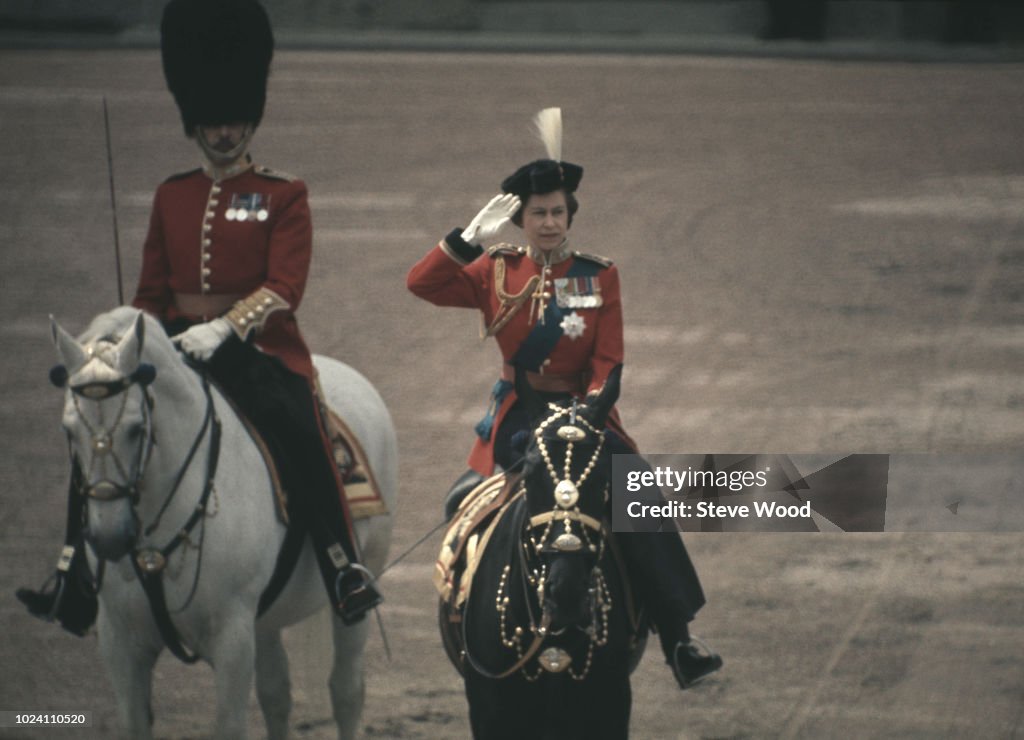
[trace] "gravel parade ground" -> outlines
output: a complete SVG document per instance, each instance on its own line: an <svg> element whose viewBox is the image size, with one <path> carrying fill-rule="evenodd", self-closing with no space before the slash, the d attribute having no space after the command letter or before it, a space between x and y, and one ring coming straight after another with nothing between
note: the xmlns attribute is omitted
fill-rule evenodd
<svg viewBox="0 0 1024 740"><path fill-rule="evenodd" d="M391 557L403 552L440 521L442 495L460 472L499 367L496 347L479 341L477 315L429 306L404 289L407 269L455 225L465 225L517 166L544 154L528 123L541 107L563 107L566 158L585 167L571 239L576 249L612 257L622 272L627 364L619 407L626 427L648 453L923 453L995 456L1024 448L1024 66L643 56L278 51L275 57L265 118L251 148L257 162L301 176L309 186L315 231L314 264L298 319L311 350L346 361L370 378L386 400L400 435L401 485ZM693 691L679 692L653 641L633 680L633 738L1019 738L1024 732L1024 540L1020 526L996 520L974 531L853 533L698 533L685 535L709 601L691 627L722 653L725 669ZM0 711L91 712L90 729L0 729L0 738L109 738L115 731L114 697L92 634L83 640L31 618L13 596L16 586L37 586L51 571L62 542L68 464L59 421L62 398L46 379L55 358L46 318L52 313L72 334L118 303L102 107L109 105L126 299L133 295L153 191L164 178L199 164L164 84L158 51L0 51L0 238L4 275L0 301L0 488L0 621ZM440 647L431 572L441 535L435 535L382 577L390 663L376 629L367 647L366 738L462 738L470 735L461 681ZM213 723L212 672L204 665L187 668L165 653L155 675L155 733L166 739L209 737ZM293 734L297 738L334 738L326 690L327 613L287 633L294 684ZM936 484L930 529L964 530L946 504L984 505L987 497L1008 492L1020 500L1024 478L1011 476L1012 491L993 491L985 472L952 490ZM253 693L250 734L265 733Z"/></svg>

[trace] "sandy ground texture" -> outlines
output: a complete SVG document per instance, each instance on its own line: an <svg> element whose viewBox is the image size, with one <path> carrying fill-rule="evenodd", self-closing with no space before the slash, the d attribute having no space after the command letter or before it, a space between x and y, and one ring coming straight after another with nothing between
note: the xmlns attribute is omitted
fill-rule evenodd
<svg viewBox="0 0 1024 740"><path fill-rule="evenodd" d="M498 367L497 351L477 340L477 316L422 304L403 288L406 269L450 228L467 222L515 167L542 154L527 125L537 108L561 104L566 121L565 157L586 166L572 238L577 248L613 257L623 273L628 367L620 409L645 452L914 453L1008 453L1024 444L1024 226L1023 67L624 57L279 52L275 60L266 117L253 146L259 162L301 175L309 183L316 234L314 267L299 318L311 348L355 365L379 387L399 427L402 481L392 553L401 553L439 521L441 494L459 472ZM1024 538L1019 531L855 534L702 533L686 536L709 599L693 627L725 655L726 669L695 691L680 693L653 646L634 676L634 738L1019 737L1024 730ZM101 99L109 102L126 291L132 295L153 190L165 177L197 163L163 83L158 52L39 52L0 53L0 241L4 274L0 302L0 489L0 620L0 710L91 711L94 726L76 737L110 738L115 724L113 696L92 636L80 640L28 617L13 597L15 586L39 583L51 568L61 543L67 462L58 422L60 399L45 377L54 358L46 323L51 312L72 332L117 303ZM387 738L457 738L469 735L461 684L439 646L430 576L437 536L385 574L383 616L393 656L389 662L376 632L368 648L365 736ZM206 666L187 668L165 655L157 666L155 734L170 739L210 737L212 674ZM331 738L321 618L288 633L295 683L294 736ZM2 737L67 737L70 733L4 729ZM961 498L981 502L992 492L967 482ZM253 699L251 734L264 733Z"/></svg>

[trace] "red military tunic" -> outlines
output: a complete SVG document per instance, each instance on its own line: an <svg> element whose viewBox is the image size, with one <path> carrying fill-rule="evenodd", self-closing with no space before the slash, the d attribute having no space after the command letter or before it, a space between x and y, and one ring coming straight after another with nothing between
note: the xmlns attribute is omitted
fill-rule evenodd
<svg viewBox="0 0 1024 740"><path fill-rule="evenodd" d="M600 295L600 306L572 308L583 320L582 333L576 337L563 333L539 370L541 377L564 382L579 396L600 390L612 369L623 362L623 324L618 270L611 262L562 248L552 255L548 267L543 266L541 256L526 248L500 244L468 263L460 257L467 245L463 242L460 250L452 233L411 268L406 285L416 295L436 305L479 309L488 328L508 312L508 296L522 293L532 277L537 276L543 284L540 307L527 296L519 308L495 334L503 360L503 377L512 378L510 362L535 325L538 312L542 310L560 278L564 278L575 260L586 259L600 263L594 293ZM483 475L490 475L494 469L493 443L504 417L515 401L514 389L503 400L496 412L494 428L487 441L477 438L468 461L469 466ZM613 410L609 424L635 450L635 444L622 429L617 412ZM504 284L497 282L504 271Z"/></svg>
<svg viewBox="0 0 1024 740"><path fill-rule="evenodd" d="M280 359L292 371L312 380L313 370L310 353L299 330L294 314L304 293L311 258L312 228L305 183L290 176L250 164L235 175L216 180L202 169L171 177L156 189L138 287L132 305L169 322L181 318L202 322L224 313L238 301L258 291L274 298L264 322L257 316L255 343L259 349Z"/></svg>

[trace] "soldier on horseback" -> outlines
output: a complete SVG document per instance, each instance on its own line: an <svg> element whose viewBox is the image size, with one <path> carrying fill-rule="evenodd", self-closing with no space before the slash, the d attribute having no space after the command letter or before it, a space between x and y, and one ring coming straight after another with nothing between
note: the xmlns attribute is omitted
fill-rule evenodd
<svg viewBox="0 0 1024 740"><path fill-rule="evenodd" d="M623 361L623 324L618 270L609 259L573 250L566 237L579 206L575 194L583 173L582 167L561 159L561 110L547 108L535 120L549 157L522 166L500 184L503 192L491 200L464 229L456 228L409 270L407 285L414 294L436 305L475 308L482 312L484 335L495 337L503 358L502 372L494 387L486 415L476 427L477 436L469 460L470 471L457 482L445 504L449 518L466 492L498 466L507 471L517 468L529 432L529 418L514 389L515 367L526 371L528 383L547 401L597 397L613 369ZM672 532L617 533L616 538L624 555L630 576L657 629L666 659L681 687L685 689L723 665L720 656L701 651L689 636L688 625L704 602L702 588L678 533ZM606 443L614 454L637 454L637 446L625 432L615 409L607 420ZM480 243L494 238L509 219L523 230L527 245L498 244L485 251Z"/></svg>
<svg viewBox="0 0 1024 740"><path fill-rule="evenodd" d="M311 537L332 606L346 624L357 622L382 600L368 571L361 566L341 482L316 398L314 367L294 317L307 281L312 245L312 228L305 184L295 177L255 164L247 149L262 118L274 39L266 12L256 0L226 0L214 4L198 0L171 0L165 9L161 29L163 67L167 83L180 111L186 137L195 139L203 155L203 167L170 177L156 191L137 290L132 305L157 316L183 352L200 364L261 435L273 455L294 516ZM84 559L78 533L80 524L69 519L68 547L58 567L57 588L43 594L22 589L18 594L34 615L59 619L68 630L83 634L95 617L95 594L64 586L69 574L80 572Z"/></svg>

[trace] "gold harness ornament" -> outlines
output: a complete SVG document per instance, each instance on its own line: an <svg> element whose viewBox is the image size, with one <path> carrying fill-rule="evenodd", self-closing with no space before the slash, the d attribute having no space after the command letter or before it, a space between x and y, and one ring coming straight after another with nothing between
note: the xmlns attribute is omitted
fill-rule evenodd
<svg viewBox="0 0 1024 740"><path fill-rule="evenodd" d="M540 452L550 477L555 486L554 494L556 506L552 511L532 517L530 521L530 528L547 525L539 541L535 541L535 548L538 552L550 533L554 521L559 520L564 523L564 532L555 539L553 546L559 551L572 552L582 549L585 540L590 551L597 551L587 533L587 528L599 534L602 528L600 522L582 513L578 505L580 489L594 469L603 449L604 435L578 414L575 401L571 407L553 407L554 413L539 425L534 434ZM592 455L576 482L570 478L574 444L586 438L588 432L597 436L598 442ZM563 473L560 477L550 458L543 432L549 427L557 424L557 437L567 442ZM572 531L571 524L574 520L582 525L583 540ZM557 423L565 416L569 417L564 423ZM607 486L604 493L607 499Z"/></svg>

